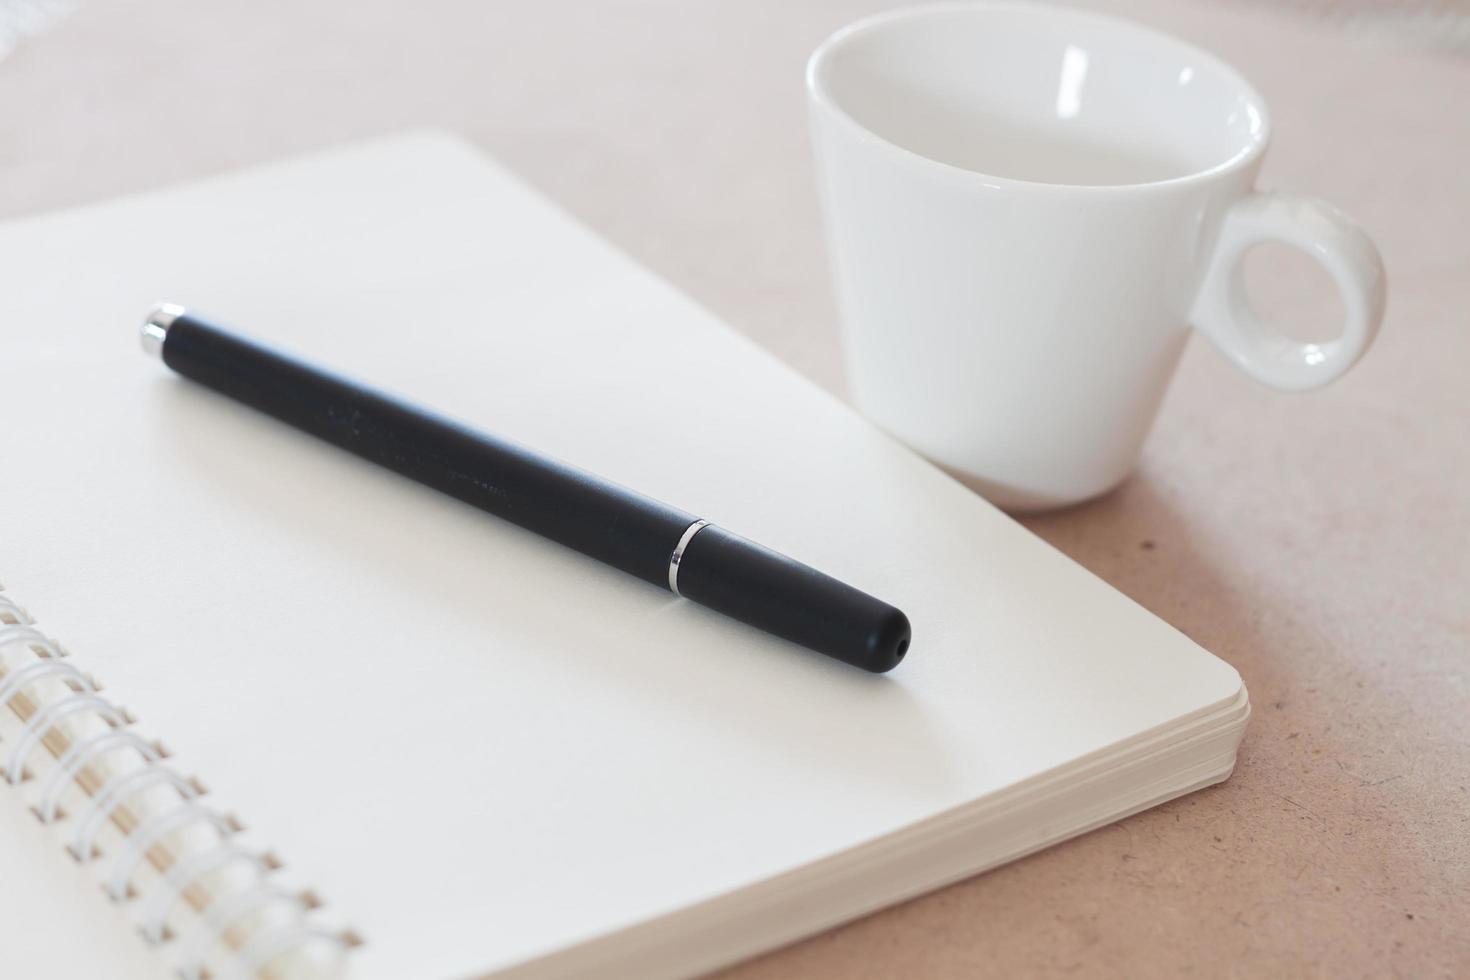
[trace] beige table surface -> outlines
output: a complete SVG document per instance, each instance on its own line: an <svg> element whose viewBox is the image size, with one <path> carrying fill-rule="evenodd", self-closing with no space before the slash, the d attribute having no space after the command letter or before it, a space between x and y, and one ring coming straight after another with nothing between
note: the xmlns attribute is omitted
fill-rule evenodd
<svg viewBox="0 0 1470 980"><path fill-rule="evenodd" d="M1272 101L1277 135L1262 183L1327 197L1357 216L1380 242L1391 274L1389 317L1377 349L1341 384L1312 396L1275 395L1244 378L1202 341L1188 352L1138 476L1106 500L1025 523L1045 538L1239 668L1257 709L1230 782L729 971L729 979L1044 976L1470 976L1470 292L1470 58L1417 52L1252 6L1232 10L1191 0L1150 0L1147 6L1112 4L1210 47L1240 65ZM84 0L76 11L0 61L0 215L71 205L410 125L444 125L468 135L624 248L824 385L842 385L805 133L800 76L805 53L833 28L880 5L859 0L598 0L411 3L391 0ZM1321 325L1333 305L1324 284L1294 260L1252 270L1273 310ZM139 229L138 248L168 229Z"/></svg>

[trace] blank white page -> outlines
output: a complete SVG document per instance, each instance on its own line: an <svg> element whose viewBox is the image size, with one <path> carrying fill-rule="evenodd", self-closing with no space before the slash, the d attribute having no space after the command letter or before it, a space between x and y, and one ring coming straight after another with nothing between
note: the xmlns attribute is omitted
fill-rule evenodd
<svg viewBox="0 0 1470 980"><path fill-rule="evenodd" d="M1237 673L899 445L453 138L413 134L82 210L11 223L0 230L0 415L5 422L0 577L54 635L266 841L368 942L353 956L361 978L451 977L504 966L734 890L953 808L1237 697ZM156 299L176 302L680 506L839 577L906 610L915 630L909 658L889 676L872 676L758 633L347 455L176 377L138 350L137 324Z"/></svg>

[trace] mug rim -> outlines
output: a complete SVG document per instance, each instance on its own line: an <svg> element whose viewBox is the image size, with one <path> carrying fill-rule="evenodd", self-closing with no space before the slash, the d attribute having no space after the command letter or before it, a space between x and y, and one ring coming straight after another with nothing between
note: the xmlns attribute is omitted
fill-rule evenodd
<svg viewBox="0 0 1470 980"><path fill-rule="evenodd" d="M941 0L869 15L843 26L823 40L808 58L804 80L811 105L828 113L864 139L899 154L907 160L985 186L1078 193L1102 193L1176 187L1206 181L1249 166L1261 157L1271 139L1271 121L1268 107L1260 91L1231 64L1211 52L1177 36L1126 17L1059 4L1038 3L1033 0ZM1260 124L1243 147L1214 165L1165 179L1126 183L1086 184L1032 180L1002 176L960 166L918 152L878 133L857 120L834 98L825 72L833 55L858 37L898 22L923 19L938 14L964 10L1007 11L1102 24L1147 38L1151 43L1164 43L1201 61L1241 88L1258 114Z"/></svg>

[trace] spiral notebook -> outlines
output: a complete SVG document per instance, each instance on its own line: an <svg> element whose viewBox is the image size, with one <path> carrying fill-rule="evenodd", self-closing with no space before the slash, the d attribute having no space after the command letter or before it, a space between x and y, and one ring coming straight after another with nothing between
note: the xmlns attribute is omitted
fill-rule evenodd
<svg viewBox="0 0 1470 980"><path fill-rule="evenodd" d="M1237 673L897 444L453 137L419 132L0 228L0 461L0 773L12 785L0 788L0 976L77 977L676 977L708 971L996 865L1228 776L1250 707ZM892 675L872 676L760 634L332 449L171 375L137 349L138 320L160 298L224 318L268 340L692 510L897 603L914 621L913 651Z"/></svg>

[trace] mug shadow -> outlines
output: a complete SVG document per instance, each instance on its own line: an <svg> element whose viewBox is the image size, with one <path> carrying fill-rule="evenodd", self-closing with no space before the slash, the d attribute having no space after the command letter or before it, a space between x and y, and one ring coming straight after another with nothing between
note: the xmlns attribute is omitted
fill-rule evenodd
<svg viewBox="0 0 1470 980"><path fill-rule="evenodd" d="M1146 462L1138 471L1110 490L1089 500L1049 512L1012 514L1019 523L1237 669L1249 688L1259 685L1270 689L1279 681L1280 663L1268 655L1272 640L1260 630L1260 619L1227 567L1209 557L1222 551L1208 529L1190 520L1175 504L1163 482L1152 475Z"/></svg>
<svg viewBox="0 0 1470 980"><path fill-rule="evenodd" d="M1184 517L1146 467L1097 497L1058 510L1011 515L1027 528L1245 674L1264 666L1259 653L1267 640L1254 631L1252 617L1218 564L1206 557L1216 551L1206 531Z"/></svg>

